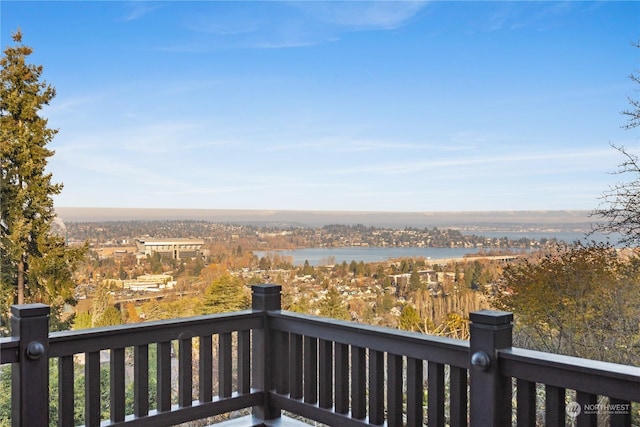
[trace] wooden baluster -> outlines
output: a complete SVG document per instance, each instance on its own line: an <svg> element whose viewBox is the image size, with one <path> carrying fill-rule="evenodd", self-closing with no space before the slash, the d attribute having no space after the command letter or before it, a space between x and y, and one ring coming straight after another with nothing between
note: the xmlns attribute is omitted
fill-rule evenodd
<svg viewBox="0 0 640 427"><path fill-rule="evenodd" d="M445 422L444 411L444 365L429 361L428 364L428 423L429 427L443 427Z"/></svg>
<svg viewBox="0 0 640 427"><path fill-rule="evenodd" d="M333 405L333 341L321 340L319 342L319 406L322 408L331 408Z"/></svg>
<svg viewBox="0 0 640 427"><path fill-rule="evenodd" d="M192 340L190 336L189 338L185 338L179 339L179 352L178 369L179 373L178 384L178 403L180 407L185 407L192 406L192 385L193 381L192 376Z"/></svg>
<svg viewBox="0 0 640 427"><path fill-rule="evenodd" d="M468 424L467 413L468 415L468 403L467 392L468 380L467 378L468 374L467 369L451 366L450 369L450 423L451 427L466 427Z"/></svg>
<svg viewBox="0 0 640 427"><path fill-rule="evenodd" d="M212 401L213 393L213 354L212 335L199 336L199 402L208 402Z"/></svg>
<svg viewBox="0 0 640 427"><path fill-rule="evenodd" d="M289 393L289 372L290 368L289 359L290 355L289 344L289 333L278 331L273 331L274 341L274 349L276 364L275 362L274 371L276 392L279 394L285 395Z"/></svg>
<svg viewBox="0 0 640 427"><path fill-rule="evenodd" d="M58 363L58 425L65 426L74 424L74 409L75 405L74 398L74 362L72 354L71 356L60 357Z"/></svg>
<svg viewBox="0 0 640 427"><path fill-rule="evenodd" d="M85 353L85 425L89 427L99 427L101 419L100 408L100 352L98 351Z"/></svg>
<svg viewBox="0 0 640 427"><path fill-rule="evenodd" d="M545 385L545 425L550 426L565 426L566 408L565 396L566 392L564 388L547 385Z"/></svg>
<svg viewBox="0 0 640 427"><path fill-rule="evenodd" d="M518 379L516 384L517 386L516 396L517 402L517 427L524 427L531 426L536 424L536 384L537 383Z"/></svg>
<svg viewBox="0 0 640 427"><path fill-rule="evenodd" d="M317 339L311 337L305 336L303 340L304 342L304 349L303 354L304 362L303 366L304 376L304 402L313 404L317 403L317 387L318 381L317 374L318 376L317 363Z"/></svg>
<svg viewBox="0 0 640 427"><path fill-rule="evenodd" d="M618 405L625 406L626 410L615 411L610 417L610 426L632 427L631 410L631 402L627 400L618 399L614 398L610 398L609 401L610 405Z"/></svg>
<svg viewBox="0 0 640 427"><path fill-rule="evenodd" d="M348 413L349 409L349 347L347 344L335 343L335 409L336 413L343 414Z"/></svg>
<svg viewBox="0 0 640 427"><path fill-rule="evenodd" d="M402 416L403 394L403 359L401 355L387 354L387 375L388 379L387 402L388 413L387 422L389 427L401 427L403 424Z"/></svg>
<svg viewBox="0 0 640 427"><path fill-rule="evenodd" d="M369 350L369 420L371 424L377 424L379 425L384 423L384 353L379 351Z"/></svg>
<svg viewBox="0 0 640 427"><path fill-rule="evenodd" d="M117 349L111 349L110 354L110 418L112 422L124 421L125 415L125 348L119 348Z"/></svg>
<svg viewBox="0 0 640 427"><path fill-rule="evenodd" d="M351 346L351 407L352 417L356 419L364 419L366 416L366 350L363 348L355 346Z"/></svg>
<svg viewBox="0 0 640 427"><path fill-rule="evenodd" d="M148 345L139 345L134 347L134 413L136 417L139 417L148 415L149 407L149 402L148 359Z"/></svg>
<svg viewBox="0 0 640 427"><path fill-rule="evenodd" d="M238 331L238 391L241 394L245 394L250 393L251 383L250 384L251 376L251 354L250 331L248 330Z"/></svg>
<svg viewBox="0 0 640 427"><path fill-rule="evenodd" d="M219 340L219 397L231 397L232 391L232 346L231 333L220 333Z"/></svg>
<svg viewBox="0 0 640 427"><path fill-rule="evenodd" d="M157 358L157 386L156 390L157 394L157 408L158 412L170 411L171 407L171 341L161 342L156 344Z"/></svg>
<svg viewBox="0 0 640 427"><path fill-rule="evenodd" d="M594 413L580 413L576 418L577 423L577 427L596 427L598 422L597 417L597 411L594 411ZM594 394L577 391L576 394L576 402L580 405L580 409L585 408L585 405L592 405L598 403L598 397Z"/></svg>
<svg viewBox="0 0 640 427"><path fill-rule="evenodd" d="M303 396L303 356L302 337L297 334L290 334L290 368L289 372L290 384L290 397L293 399L301 399Z"/></svg>

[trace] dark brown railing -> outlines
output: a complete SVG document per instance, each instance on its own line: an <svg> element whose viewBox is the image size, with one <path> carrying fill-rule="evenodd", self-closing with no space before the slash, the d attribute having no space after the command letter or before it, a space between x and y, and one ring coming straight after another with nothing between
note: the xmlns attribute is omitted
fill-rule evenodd
<svg viewBox="0 0 640 427"><path fill-rule="evenodd" d="M85 425L165 426L252 410L239 425L271 425L287 413L334 426L386 425L391 426L508 426L564 425L595 426L604 421L613 426L632 426L640 419L640 368L519 349L511 347L512 313L485 311L471 313L470 342L280 311L280 285L253 285L252 310L191 318L47 334L49 307L39 304L12 306L12 337L0 340L0 363L12 365L12 425L21 426L73 425L77 368L81 366ZM49 400L50 360L57 365L57 403L51 406ZM109 407L106 421L100 408ZM133 398L127 397L127 388L133 387ZM50 421L50 406L58 407ZM108 375L108 382L101 384L101 375Z"/></svg>

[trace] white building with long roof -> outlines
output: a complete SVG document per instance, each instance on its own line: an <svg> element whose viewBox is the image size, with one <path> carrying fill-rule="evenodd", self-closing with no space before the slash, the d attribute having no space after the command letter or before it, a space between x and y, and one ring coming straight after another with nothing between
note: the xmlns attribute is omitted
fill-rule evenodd
<svg viewBox="0 0 640 427"><path fill-rule="evenodd" d="M142 237L135 240L139 254L144 256L151 255L155 252L160 254L163 258L178 259L192 259L202 256L202 247L205 241L201 239L179 238L152 238Z"/></svg>

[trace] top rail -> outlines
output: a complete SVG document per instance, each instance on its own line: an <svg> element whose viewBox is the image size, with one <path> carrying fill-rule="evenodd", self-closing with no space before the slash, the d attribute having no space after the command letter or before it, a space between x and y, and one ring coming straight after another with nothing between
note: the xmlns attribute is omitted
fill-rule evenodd
<svg viewBox="0 0 640 427"><path fill-rule="evenodd" d="M88 352L160 342L203 335L263 328L263 313L259 311L245 310L236 312L196 316L185 318L145 322L133 324L55 332L49 334L49 357L59 357ZM16 337L0 338L0 364L15 363L20 361L19 355L20 339Z"/></svg>
<svg viewBox="0 0 640 427"><path fill-rule="evenodd" d="M103 327L73 331L55 332L50 335L50 350L49 357L58 357L71 355L84 352L88 352L168 341L177 339L237 331L256 329L263 327L263 317L261 312L245 311L208 315L177 319L156 321L129 325L122 325L114 327Z"/></svg>
<svg viewBox="0 0 640 427"><path fill-rule="evenodd" d="M19 362L19 351L20 339L15 337L7 337L3 338L0 338L0 364L15 363Z"/></svg>
<svg viewBox="0 0 640 427"><path fill-rule="evenodd" d="M636 367L600 361L517 348L498 351L500 371L501 375L549 385L631 401L640 402L640 367Z"/></svg>
<svg viewBox="0 0 640 427"><path fill-rule="evenodd" d="M427 360L462 368L469 368L469 342L461 340L387 328L333 319L323 318L288 312L270 312L269 317L269 327L276 330L308 336L344 344L349 344L368 349L400 355L422 360Z"/></svg>

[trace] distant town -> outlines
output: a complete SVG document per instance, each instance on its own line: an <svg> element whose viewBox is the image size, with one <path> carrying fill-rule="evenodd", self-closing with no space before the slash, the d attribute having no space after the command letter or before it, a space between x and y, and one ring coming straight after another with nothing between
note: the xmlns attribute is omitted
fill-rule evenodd
<svg viewBox="0 0 640 427"><path fill-rule="evenodd" d="M72 222L62 225L58 233L63 233L70 244L89 242L92 248L101 248L121 246L135 246L141 253L148 255L155 250L148 243L146 248L139 244L146 239L197 239L199 247L209 244L223 245L231 247L240 245L245 250L256 251L324 247L366 246L371 247L420 247L497 249L524 249L539 248L559 240L553 237L536 239L522 237L515 239L506 237L489 237L468 233L469 229L427 228L406 227L402 229L389 229L359 224L353 225L332 224L319 227L310 227L283 225L256 226L188 220L172 220L170 221L121 221L99 222Z"/></svg>
<svg viewBox="0 0 640 427"><path fill-rule="evenodd" d="M358 224L353 225L333 224L316 227L285 224L255 225L210 222L201 220L123 220L57 223L57 232L64 235L70 245L89 244L89 260L80 271L79 284L76 289L76 312L91 311L96 289L109 289L113 303L122 312L136 313L140 320L149 320L163 315L150 313L150 302L159 301L169 304L182 298L199 297L211 284L212 271L224 270L244 283L275 283L283 285L287 309L327 315L322 308L329 292L335 292L347 312L346 319L396 327L408 297L421 289L441 306L442 315L432 319L442 325L443 316L464 304L461 316L470 308L474 309L488 306L487 298L498 289L501 265L528 252L553 247L559 240L552 238L541 239L493 237L471 234L466 230L432 227L385 228ZM308 248L338 248L342 247L408 247L463 248L469 249L469 256L459 262L436 262L426 259L399 259L386 262L365 263L357 259L337 264L329 256L323 266L295 266L290 258L278 256L277 250ZM254 252L266 254L259 258Z"/></svg>

